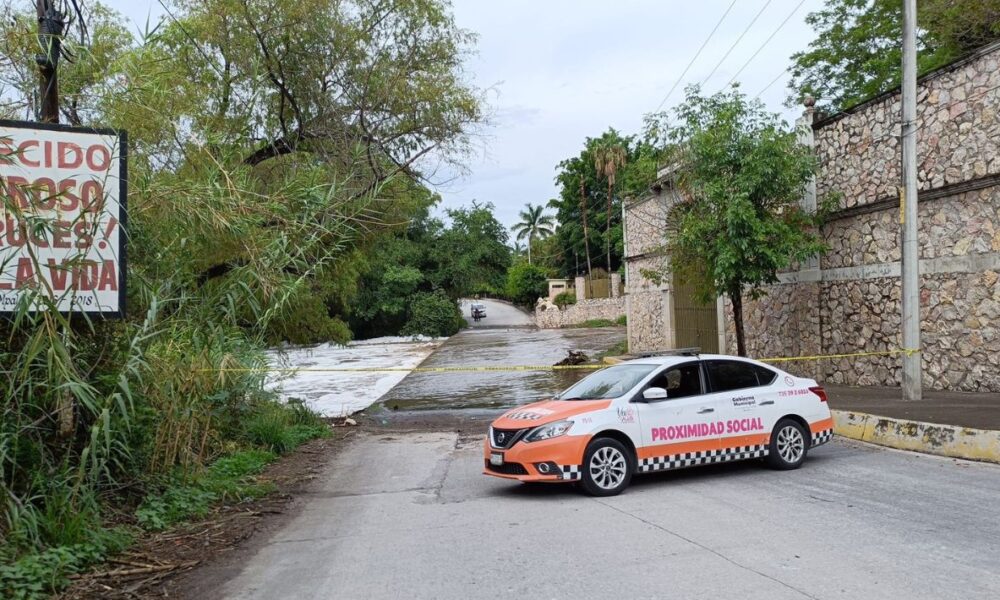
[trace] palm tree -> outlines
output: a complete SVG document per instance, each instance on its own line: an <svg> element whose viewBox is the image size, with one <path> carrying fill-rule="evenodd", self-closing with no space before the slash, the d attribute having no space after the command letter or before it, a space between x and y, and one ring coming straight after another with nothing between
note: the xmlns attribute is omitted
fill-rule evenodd
<svg viewBox="0 0 1000 600"><path fill-rule="evenodd" d="M536 206L528 202L519 215L522 220L512 228L517 240L527 239L526 244L529 264L531 264L531 244L534 239L544 239L553 234L555 226L554 218L550 215L543 214L544 209L542 205Z"/></svg>
<svg viewBox="0 0 1000 600"><path fill-rule="evenodd" d="M610 242L610 232L612 216L612 207L613 189L619 169L625 166L627 159L626 151L622 146L616 143L602 145L597 148L595 154L595 168L599 175L603 175L608 180L607 203L607 222L605 235L608 273L612 273Z"/></svg>

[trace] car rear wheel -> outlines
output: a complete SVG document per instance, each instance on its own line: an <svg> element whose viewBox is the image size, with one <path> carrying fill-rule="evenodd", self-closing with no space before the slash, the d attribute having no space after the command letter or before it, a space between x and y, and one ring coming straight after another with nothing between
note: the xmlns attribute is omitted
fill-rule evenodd
<svg viewBox="0 0 1000 600"><path fill-rule="evenodd" d="M775 469L782 470L791 470L800 467L805 459L808 449L809 439L803 426L795 420L789 419L782 419L776 426L771 436L767 461L768 465Z"/></svg>
<svg viewBox="0 0 1000 600"><path fill-rule="evenodd" d="M620 442L611 438L598 438L589 444L585 453L581 481L583 489L589 494L595 496L610 496L617 495L627 487L631 479L634 469L634 461L629 450Z"/></svg>

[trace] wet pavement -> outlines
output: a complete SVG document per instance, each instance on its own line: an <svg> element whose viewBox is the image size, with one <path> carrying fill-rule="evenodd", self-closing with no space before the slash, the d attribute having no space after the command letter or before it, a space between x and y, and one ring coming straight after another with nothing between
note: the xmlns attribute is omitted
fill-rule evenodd
<svg viewBox="0 0 1000 600"><path fill-rule="evenodd" d="M564 389L591 371L526 371L445 372L416 372L409 375L379 402L385 410L377 414L463 409L470 416L495 413L499 410L535 401L552 395ZM550 366L566 357L569 350L582 351L592 358L625 338L625 328L609 328L544 330L511 328L466 330L452 337L419 366L424 367L467 367Z"/></svg>

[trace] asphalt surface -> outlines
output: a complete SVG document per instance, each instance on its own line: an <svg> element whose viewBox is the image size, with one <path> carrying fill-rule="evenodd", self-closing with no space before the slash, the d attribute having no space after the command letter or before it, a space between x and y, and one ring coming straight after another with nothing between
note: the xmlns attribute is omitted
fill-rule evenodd
<svg viewBox="0 0 1000 600"><path fill-rule="evenodd" d="M480 441L448 432L364 433L319 477L300 514L269 538L221 591L221 597L237 599L417 598L438 599L497 598L569 598L790 599L811 598L960 599L1000 597L1000 503L1000 467L938 458L837 441L813 451L800 471L772 472L755 462L713 466L637 478L623 496L593 500L567 485L525 485L482 476Z"/></svg>
<svg viewBox="0 0 1000 600"><path fill-rule="evenodd" d="M508 303L490 299L483 299L475 300L462 298L460 306L463 315L469 326L473 328L518 327L534 327L534 318L528 313ZM486 308L486 317L477 322L472 319L471 312L471 306L472 302L485 304Z"/></svg>
<svg viewBox="0 0 1000 600"><path fill-rule="evenodd" d="M727 464L638 477L623 495L608 499L587 498L570 485L525 485L482 475L481 438L489 419L501 407L540 396L563 383L554 372L482 373L411 373L364 423L358 436L320 473L281 528L256 535L237 558L213 567L198 597L245 599L409 598L420 599L516 598L646 598L770 600L808 598L963 599L1000 597L1000 466L944 459L837 440L812 452L801 470L772 472L757 462ZM440 348L424 365L454 366L471 361L513 365L544 361L572 346L612 344L624 334L619 330L506 330L465 331Z"/></svg>
<svg viewBox="0 0 1000 600"><path fill-rule="evenodd" d="M953 425L978 429L1000 430L1000 393L968 393L925 389L921 401L904 401L899 387L859 387L823 384L828 393L831 408L861 412L900 419Z"/></svg>

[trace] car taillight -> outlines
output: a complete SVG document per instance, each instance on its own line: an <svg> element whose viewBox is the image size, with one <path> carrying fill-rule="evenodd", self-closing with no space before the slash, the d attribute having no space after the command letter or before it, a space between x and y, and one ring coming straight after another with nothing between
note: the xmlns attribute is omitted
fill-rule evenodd
<svg viewBox="0 0 1000 600"><path fill-rule="evenodd" d="M815 387L810 387L809 390L813 393L818 396L821 402L827 402L827 395L823 387L817 386Z"/></svg>

